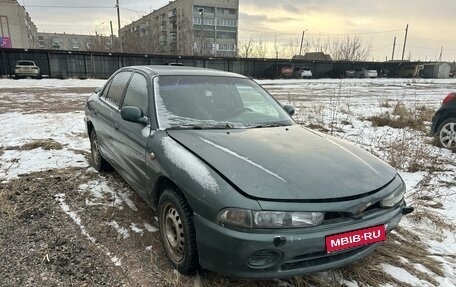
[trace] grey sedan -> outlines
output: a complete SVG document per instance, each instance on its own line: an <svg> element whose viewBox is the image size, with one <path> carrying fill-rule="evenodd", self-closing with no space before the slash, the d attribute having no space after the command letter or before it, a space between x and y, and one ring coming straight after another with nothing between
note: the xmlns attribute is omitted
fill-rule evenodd
<svg viewBox="0 0 456 287"><path fill-rule="evenodd" d="M120 69L88 99L86 110L86 124L91 143L93 163L97 170L113 167L158 214L161 241L170 263L182 273L191 273L201 267L230 276L244 278L276 278L321 271L351 263L367 255L377 247L397 225L403 215L413 211L404 203L405 183L392 167L365 151L347 142L297 125L292 118L294 107L282 106L253 80L238 74L198 68L163 66L139 66Z"/></svg>

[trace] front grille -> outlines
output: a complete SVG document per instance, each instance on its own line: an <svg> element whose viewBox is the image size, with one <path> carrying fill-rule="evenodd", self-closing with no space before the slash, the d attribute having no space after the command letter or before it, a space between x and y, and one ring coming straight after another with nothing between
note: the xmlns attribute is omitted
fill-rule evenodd
<svg viewBox="0 0 456 287"><path fill-rule="evenodd" d="M380 201L372 205L366 208L366 209L359 213L339 212L326 212L323 224L328 224L338 222L347 221L352 219L361 218L366 215L374 213L383 210L380 205Z"/></svg>

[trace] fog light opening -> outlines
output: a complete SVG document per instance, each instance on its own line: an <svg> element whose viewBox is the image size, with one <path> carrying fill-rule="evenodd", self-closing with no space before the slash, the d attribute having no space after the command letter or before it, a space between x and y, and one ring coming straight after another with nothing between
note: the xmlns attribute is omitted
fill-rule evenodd
<svg viewBox="0 0 456 287"><path fill-rule="evenodd" d="M262 250L254 252L250 255L248 261L248 265L253 268L265 268L270 267L276 264L282 257L282 256L281 252L274 250Z"/></svg>

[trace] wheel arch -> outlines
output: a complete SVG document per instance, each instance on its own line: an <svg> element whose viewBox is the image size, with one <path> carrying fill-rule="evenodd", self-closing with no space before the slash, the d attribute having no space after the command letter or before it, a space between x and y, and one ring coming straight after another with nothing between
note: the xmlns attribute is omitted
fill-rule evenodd
<svg viewBox="0 0 456 287"><path fill-rule="evenodd" d="M90 137L90 135L92 131L93 129L94 131L94 126L92 122L91 121L87 121L86 126L88 136Z"/></svg>
<svg viewBox="0 0 456 287"><path fill-rule="evenodd" d="M437 122L435 126L435 131L432 132L437 133L439 132L440 125L446 120L450 118L456 118L456 110L443 110L440 114Z"/></svg>
<svg viewBox="0 0 456 287"><path fill-rule="evenodd" d="M160 176L157 180L153 190L151 201L153 207L157 210L158 210L158 202L161 195L165 190L170 189L174 190L176 192L180 193L184 198L186 202L190 208L192 210L190 205L184 193L182 190L176 183L166 176Z"/></svg>

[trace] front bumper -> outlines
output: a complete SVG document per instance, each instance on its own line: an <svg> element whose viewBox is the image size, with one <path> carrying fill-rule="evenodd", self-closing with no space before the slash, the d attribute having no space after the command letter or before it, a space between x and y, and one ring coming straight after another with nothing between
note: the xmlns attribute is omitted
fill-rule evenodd
<svg viewBox="0 0 456 287"><path fill-rule="evenodd" d="M327 270L339 267L360 259L372 252L380 243L359 247L330 254L326 253L325 240L326 236L384 224L388 233L396 227L402 217L405 203L403 202L396 207L372 216L343 223L319 226L306 229L284 230L258 230L250 232L245 232L229 229L209 221L195 214L194 221L197 237L197 243L201 267L232 277L240 278L259 279L284 278ZM278 255L271 264L260 267L254 267L248 262L252 254L261 250L268 252L272 252ZM279 245L273 240L279 236L285 243Z"/></svg>

